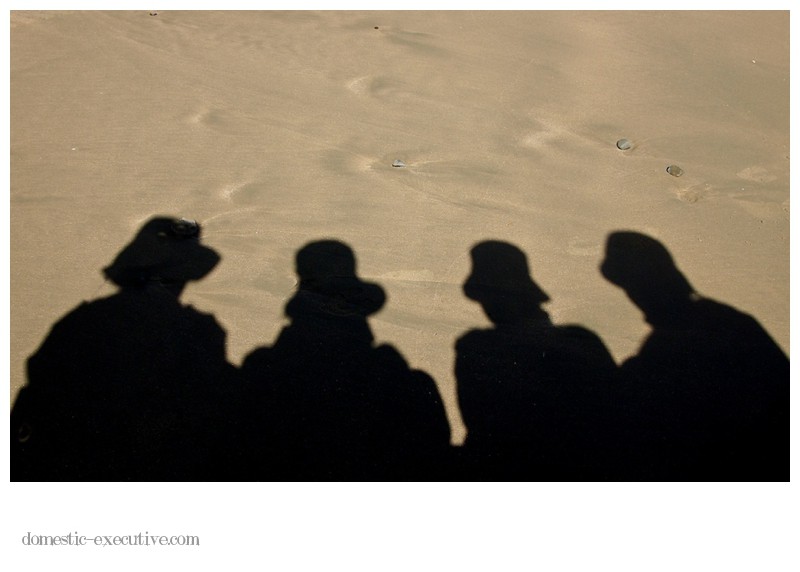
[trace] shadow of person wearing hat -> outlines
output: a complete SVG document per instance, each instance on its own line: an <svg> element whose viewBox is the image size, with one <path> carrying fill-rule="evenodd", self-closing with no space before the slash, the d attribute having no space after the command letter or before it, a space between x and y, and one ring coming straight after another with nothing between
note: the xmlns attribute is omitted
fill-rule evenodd
<svg viewBox="0 0 800 572"><path fill-rule="evenodd" d="M222 403L230 403L233 368L226 360L225 333L213 317L181 304L179 298L187 282L204 278L220 261L218 253L200 243L200 226L191 220L156 217L149 220L103 272L120 290L108 297L81 304L56 323L40 347L27 361L28 384L21 390L11 414L11 468L13 480L78 480L103 481L205 480L219 478L225 462L218 456L223 419L233 411L221 411Z"/></svg>
<svg viewBox="0 0 800 572"><path fill-rule="evenodd" d="M669 252L659 241L638 232L620 231L609 234L600 273L611 283L622 288L633 303L640 308L652 330L637 353L622 364L621 403L626 404L627 440L631 449L629 478L645 480L712 480L716 481L789 480L789 361L778 346L754 318L731 307L699 295L676 266Z"/></svg>
<svg viewBox="0 0 800 572"><path fill-rule="evenodd" d="M297 291L284 308L291 323L282 330L272 347L258 348L245 359L241 372L254 390L253 433L262 436L258 451L262 480L435 480L438 465L449 448L450 431L442 401L432 378L420 370L411 370L399 352L387 344L376 346L367 318L382 308L387 298L381 286L357 278L355 257L349 246L336 240L320 240L305 245L296 255L296 269L299 279Z"/></svg>
<svg viewBox="0 0 800 572"><path fill-rule="evenodd" d="M482 480L597 480L605 478L602 451L608 446L603 433L604 409L616 365L601 340L592 332L580 326L555 326L541 306L550 297L530 278L526 255L514 245L499 241L484 241L471 248L472 270L463 287L465 296L480 303L494 327L468 332L456 342L456 370L459 404L468 433L462 452L467 478Z"/></svg>

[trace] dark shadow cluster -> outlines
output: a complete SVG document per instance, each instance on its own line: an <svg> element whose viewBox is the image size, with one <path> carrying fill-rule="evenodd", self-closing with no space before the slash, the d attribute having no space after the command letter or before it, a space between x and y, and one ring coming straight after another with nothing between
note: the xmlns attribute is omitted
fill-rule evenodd
<svg viewBox="0 0 800 572"><path fill-rule="evenodd" d="M11 479L18 481L633 481L785 481L789 479L789 360L754 318L696 293L660 242L636 232L614 232L608 238L601 274L623 290L641 311L652 330L637 354L618 366L597 334L581 326L554 324L542 306L550 298L531 277L526 254L510 243L484 240L471 249L472 270L464 285L464 296L480 304L493 325L465 333L456 343L455 367L459 405L469 433L463 447L450 446L450 429L435 381L424 371L412 369L396 347L376 343L368 321L387 301L382 286L358 278L355 255L348 245L331 239L310 242L296 254L297 290L284 308L289 321L271 345L254 349L238 369L226 360L225 332L213 317L181 303L180 296L188 281L203 279L220 261L219 254L201 243L201 227L192 220L157 217L148 221L103 273L120 289L109 297L82 304L58 321L27 364L28 383L18 395L11 412Z"/></svg>

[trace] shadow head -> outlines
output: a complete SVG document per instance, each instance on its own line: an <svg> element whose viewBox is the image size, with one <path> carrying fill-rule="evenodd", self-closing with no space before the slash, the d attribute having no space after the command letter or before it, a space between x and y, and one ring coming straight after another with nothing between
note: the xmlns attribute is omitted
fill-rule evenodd
<svg viewBox="0 0 800 572"><path fill-rule="evenodd" d="M296 256L296 270L299 280L299 290L324 298L327 312L335 314L367 316L375 313L382 308L386 301L386 294L380 285L359 279L356 272L356 259L353 251L348 245L336 240L319 240L307 244L299 250Z"/></svg>
<svg viewBox="0 0 800 572"><path fill-rule="evenodd" d="M130 243L123 248L111 264L103 269L104 276L122 288L140 287L152 282L173 285L183 285L188 282L199 280L207 276L220 261L220 257L214 250L200 243L201 229L200 224L192 220L172 217L158 216L151 219L144 224Z"/></svg>
<svg viewBox="0 0 800 572"><path fill-rule="evenodd" d="M463 286L463 291L466 297L480 303L489 318L495 323L502 323L547 317L540 306L550 300L549 296L532 280L526 255L517 247L507 242L491 240L479 243L470 250L472 269Z"/></svg>
<svg viewBox="0 0 800 572"><path fill-rule="evenodd" d="M605 257L600 268L601 274L610 282L623 289L632 301L647 313L652 315L663 310L668 306L682 304L694 298L694 289L677 267L671 255L661 242L649 236L634 231L619 231L610 234L607 239Z"/></svg>

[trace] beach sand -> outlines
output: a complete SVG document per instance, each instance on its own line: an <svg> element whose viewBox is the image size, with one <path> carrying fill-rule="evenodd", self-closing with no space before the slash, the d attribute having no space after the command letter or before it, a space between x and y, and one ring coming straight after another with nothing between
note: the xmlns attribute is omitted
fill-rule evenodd
<svg viewBox="0 0 800 572"><path fill-rule="evenodd" d="M11 401L25 381L25 363L58 319L81 302L113 293L101 272L148 218L159 213L197 219L203 225L205 242L223 257L211 276L188 287L182 300L215 317L227 332L228 358L237 365L256 347L271 344L285 322L282 308L295 290L294 255L305 243L322 238L341 239L355 250L360 278L379 283L387 293L387 305L369 320L378 342L393 344L411 365L433 375L444 399L456 444L464 438L453 370L455 340L470 329L489 325L479 305L463 296L462 285L470 270L469 248L486 239L508 240L527 254L533 278L552 300L544 306L556 324L580 324L599 334L618 363L635 353L648 329L639 310L599 273L606 237L615 230L637 230L662 241L697 292L753 315L788 355L789 343L789 12L223 12L16 12L11 13L10 54L11 135ZM619 138L632 140L633 148L623 152L614 145ZM684 174L675 178L665 170L677 164Z"/></svg>

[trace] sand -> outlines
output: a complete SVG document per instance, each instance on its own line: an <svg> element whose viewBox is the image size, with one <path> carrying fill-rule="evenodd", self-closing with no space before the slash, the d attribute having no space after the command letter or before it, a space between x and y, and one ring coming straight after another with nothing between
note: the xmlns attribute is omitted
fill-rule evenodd
<svg viewBox="0 0 800 572"><path fill-rule="evenodd" d="M157 12L14 12L10 32L11 401L25 381L25 364L55 321L81 302L113 293L100 272L151 215L166 214L195 218L203 224L205 241L223 257L211 276L188 287L183 301L214 315L227 332L228 359L236 365L256 347L271 344L285 321L282 308L295 289L294 255L306 242L336 237L356 252L359 276L382 285L389 300L369 321L379 342L394 344L411 365L433 375L445 400L456 444L464 438L453 371L455 340L467 330L489 324L480 307L460 290L470 270L469 248L486 238L509 241L527 253L533 279L552 299L545 307L557 324L578 323L599 334L618 363L636 352L648 329L639 310L598 272L607 234L622 229L641 231L663 242L698 292L754 315L787 354L789 350L789 12ZM624 136L634 145L623 152L614 143ZM670 164L684 170L679 178L665 172Z"/></svg>

